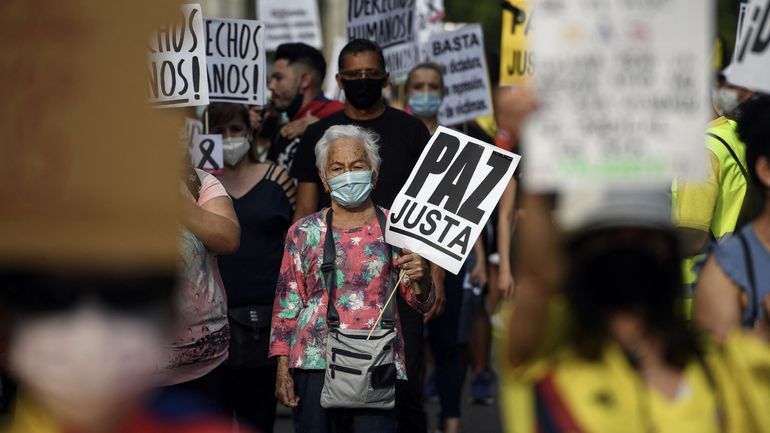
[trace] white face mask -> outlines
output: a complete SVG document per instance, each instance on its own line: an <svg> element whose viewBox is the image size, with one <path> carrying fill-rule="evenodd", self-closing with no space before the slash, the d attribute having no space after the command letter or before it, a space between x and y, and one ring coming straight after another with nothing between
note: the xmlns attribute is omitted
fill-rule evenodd
<svg viewBox="0 0 770 433"><path fill-rule="evenodd" d="M712 89L711 99L716 112L721 116L731 114L740 104L739 96L737 91L726 87Z"/></svg>
<svg viewBox="0 0 770 433"><path fill-rule="evenodd" d="M84 306L74 311L27 320L19 325L13 335L9 349L9 367L26 393L45 409L54 419L80 427L86 427L107 421L122 410L129 409L126 405L156 384L157 374L163 355L162 337L155 327L142 319L123 316L94 307Z"/></svg>
<svg viewBox="0 0 770 433"><path fill-rule="evenodd" d="M223 158L225 163L230 166L235 166L248 152L250 148L250 144L246 138L247 137L230 137L228 138L224 138L222 142L223 150Z"/></svg>

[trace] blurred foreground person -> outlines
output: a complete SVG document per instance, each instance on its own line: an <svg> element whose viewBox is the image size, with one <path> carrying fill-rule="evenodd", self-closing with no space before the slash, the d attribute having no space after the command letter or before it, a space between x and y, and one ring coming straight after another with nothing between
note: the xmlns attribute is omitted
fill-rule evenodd
<svg viewBox="0 0 770 433"><path fill-rule="evenodd" d="M767 325L767 310L770 305L770 97L763 96L744 104L742 120L737 131L741 140L746 143L746 162L751 181L763 199L762 211L756 218L718 246L707 262L695 291L694 318L698 325L712 332L718 340L723 341L738 327L754 328L757 333L770 341L770 330Z"/></svg>
<svg viewBox="0 0 770 433"><path fill-rule="evenodd" d="M738 333L721 348L697 338L681 311L680 257L667 194L649 191L609 190L568 194L558 202L562 236L552 229L549 205L540 197L527 201L526 229L521 232L528 254L522 260L509 331L509 358L517 384L529 390L528 398L517 401L512 418L520 417L518 431L566 432L582 431L601 432L742 432L767 431L761 420L770 401L764 398L762 411L750 411L761 395L740 379L754 376L756 382L770 366L770 352L764 341Z"/></svg>
<svg viewBox="0 0 770 433"><path fill-rule="evenodd" d="M218 257L218 263L227 296L227 306L231 337L228 357L219 380L223 388L222 403L228 413L234 413L236 421L264 433L272 433L275 416L276 400L274 395L276 363L267 357L273 304L286 232L291 222L295 189L294 183L283 168L274 162L262 163L256 161L250 149L254 148L253 133L248 124L248 109L242 104L214 103L208 107L211 130L224 138L225 165L223 174L219 178L230 197L238 219L241 224L239 251Z"/></svg>
<svg viewBox="0 0 770 433"><path fill-rule="evenodd" d="M2 306L3 330L8 339L8 364L10 372L19 384L19 396L8 425L2 431L17 433L226 433L231 431L231 421L218 417L201 405L171 394L149 398L148 393L158 382L157 369L165 360L165 343L171 336L175 317L173 279L160 275L138 276L115 271L108 276L70 272L58 274L4 272L0 299Z"/></svg>

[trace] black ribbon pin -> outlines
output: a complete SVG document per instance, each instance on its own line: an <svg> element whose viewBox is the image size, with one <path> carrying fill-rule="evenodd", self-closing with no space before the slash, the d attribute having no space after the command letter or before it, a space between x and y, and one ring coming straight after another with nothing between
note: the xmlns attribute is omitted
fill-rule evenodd
<svg viewBox="0 0 770 433"><path fill-rule="evenodd" d="M199 149L201 152L201 158L197 166L200 169L209 168L214 170L218 170L220 168L215 160L212 155L215 147L215 144L213 140L209 138L201 140L199 144ZM210 167L204 167L207 163L210 164Z"/></svg>

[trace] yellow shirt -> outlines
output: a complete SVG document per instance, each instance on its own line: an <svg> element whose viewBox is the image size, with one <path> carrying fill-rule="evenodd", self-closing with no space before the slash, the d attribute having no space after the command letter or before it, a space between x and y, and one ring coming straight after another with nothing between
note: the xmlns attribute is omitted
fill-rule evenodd
<svg viewBox="0 0 770 433"><path fill-rule="evenodd" d="M770 384L766 372L770 371L770 349L768 345L740 331L730 336L723 349L717 350L713 347L706 351L705 360L712 382L701 362L694 360L685 367L680 391L675 399L670 399L647 386L617 345L608 344L598 361L589 361L579 356L563 342L541 352L528 364L515 370L508 362L505 333L496 332L496 347L500 386L501 409L505 431L509 433L533 433L537 431L537 408L557 414L553 400L560 401L581 431L596 433L613 432L644 433L717 433L726 432L745 433L770 431ZM556 297L550 306L546 346L553 345L555 334L565 335L566 325L569 321L564 299ZM549 397L549 389L557 398Z"/></svg>

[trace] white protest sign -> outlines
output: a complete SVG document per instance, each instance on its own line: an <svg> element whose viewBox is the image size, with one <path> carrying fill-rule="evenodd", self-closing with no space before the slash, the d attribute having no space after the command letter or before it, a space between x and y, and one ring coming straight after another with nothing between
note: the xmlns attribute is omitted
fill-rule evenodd
<svg viewBox="0 0 770 433"><path fill-rule="evenodd" d="M431 34L441 31L443 18L445 17L444 0L417 0L418 28L418 40L421 45L427 42Z"/></svg>
<svg viewBox="0 0 770 433"><path fill-rule="evenodd" d="M423 52L426 59L444 66L444 81L447 93L442 102L439 113L439 123L445 125L453 125L479 117L492 114L493 108L491 97L491 90L487 70L482 29L478 24L464 26L456 30L432 34Z"/></svg>
<svg viewBox="0 0 770 433"><path fill-rule="evenodd" d="M222 135L216 134L197 134L193 136L191 150L192 161L194 167L204 170L217 172L222 170L224 165L223 156L222 139Z"/></svg>
<svg viewBox="0 0 770 433"><path fill-rule="evenodd" d="M690 0L667 0L650 7L650 1L635 0L612 3L613 7L598 1L577 2L561 0L533 7L537 10L537 29L531 36L538 67L535 81L536 91L541 107L525 127L526 165L524 183L528 189L542 191L612 185L625 187L660 186L670 183L673 178L695 179L704 177L707 158L702 135L711 111L709 92L711 80L712 2L707 0L694 9Z"/></svg>
<svg viewBox="0 0 770 433"><path fill-rule="evenodd" d="M205 49L207 57L209 100L213 102L235 102L253 105L264 105L266 88L265 75L264 27L260 22L252 20L218 19L207 19L205 24L206 32Z"/></svg>
<svg viewBox="0 0 770 433"><path fill-rule="evenodd" d="M161 25L149 39L148 66L148 97L151 104L157 107L178 107L207 105L209 101L208 94L205 46L202 11L199 4L186 4L181 6L181 21Z"/></svg>
<svg viewBox="0 0 770 433"><path fill-rule="evenodd" d="M745 16L739 31L739 38L736 42L733 61L726 73L726 78L731 84L762 92L770 92L770 0L750 0L747 7Z"/></svg>
<svg viewBox="0 0 770 433"><path fill-rule="evenodd" d="M265 47L269 51L275 51L280 44L295 42L301 42L319 49L322 47L322 41L317 0L257 0L257 18L266 25Z"/></svg>
<svg viewBox="0 0 770 433"><path fill-rule="evenodd" d="M203 122L196 118L186 117L185 120L185 124L186 136L189 140L190 144L194 137L199 134L203 133Z"/></svg>
<svg viewBox="0 0 770 433"><path fill-rule="evenodd" d="M383 50L387 69L392 79L404 78L411 69L419 63L419 47L417 37L417 23L416 0L385 1L361 0L349 0L348 7L348 19L347 32L349 40L360 38L375 41Z"/></svg>
<svg viewBox="0 0 770 433"><path fill-rule="evenodd" d="M509 182L520 159L517 155L444 127L439 127L420 156L419 161L393 203L388 219L385 238L392 245L412 250L428 260L455 274L459 272L479 235Z"/></svg>

